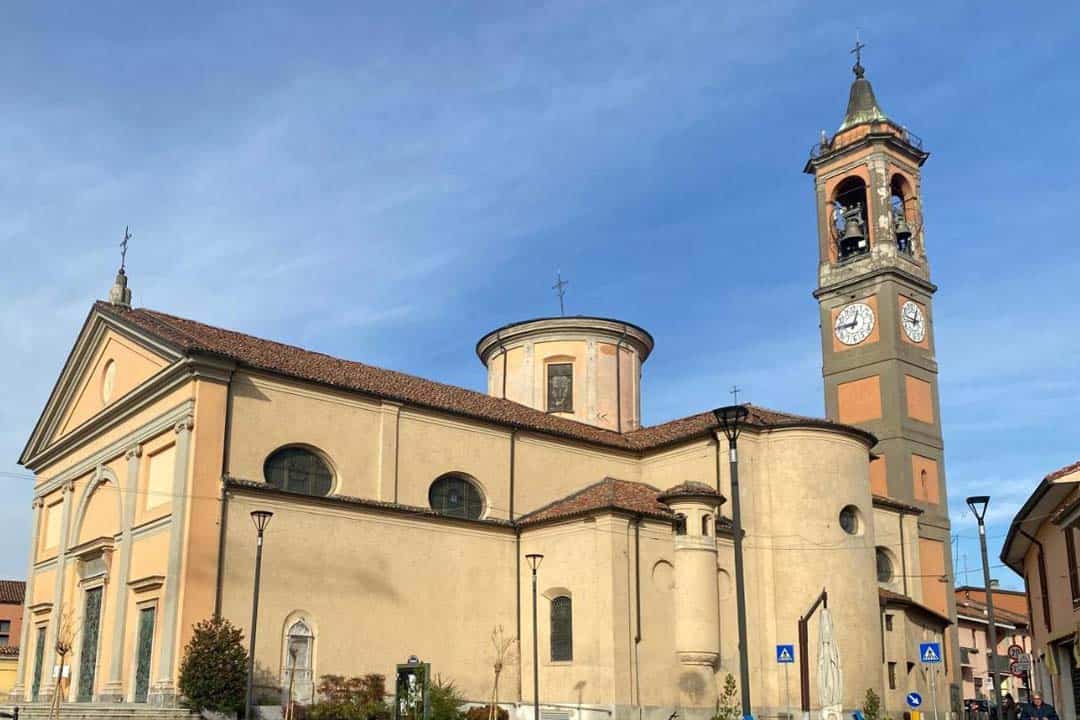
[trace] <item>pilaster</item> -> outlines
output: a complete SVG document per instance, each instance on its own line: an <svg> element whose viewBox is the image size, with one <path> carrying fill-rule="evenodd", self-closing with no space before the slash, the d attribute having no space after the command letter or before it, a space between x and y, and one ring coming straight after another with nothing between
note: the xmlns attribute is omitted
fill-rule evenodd
<svg viewBox="0 0 1080 720"><path fill-rule="evenodd" d="M56 691L56 683L52 676L52 671L59 659L56 650L57 633L64 611L64 595L66 571L66 558L69 542L71 507L76 483L72 480L63 485L63 495L61 515L60 537L56 563L56 574L53 598L53 603L45 645L44 662L45 681L38 698L43 702L49 702Z"/></svg>
<svg viewBox="0 0 1080 720"><path fill-rule="evenodd" d="M26 697L25 679L26 667L30 657L31 609L35 580L34 565L38 550L41 514L44 503L42 498L36 498L32 503L32 524L30 549L26 579L20 638L20 652L17 666L15 682L9 694L9 700L13 703L21 703Z"/></svg>
<svg viewBox="0 0 1080 720"><path fill-rule="evenodd" d="M170 706L175 704L177 693L174 677L176 645L180 630L178 621L181 577L183 563L185 530L188 504L187 479L190 462L191 433L194 423L193 416L187 416L177 423L174 429L177 436L174 474L172 512L170 523L169 555L166 575L157 669L157 680L151 687L148 700L151 705Z"/></svg>
<svg viewBox="0 0 1080 720"><path fill-rule="evenodd" d="M125 636L129 591L127 585L130 571L132 548L132 529L138 485L138 475L142 450L142 446L137 444L126 451L127 469L126 485L122 495L121 542L117 569L116 598L111 646L112 649L108 677L98 698L99 702L124 702L124 693L122 671L124 658Z"/></svg>
<svg viewBox="0 0 1080 720"><path fill-rule="evenodd" d="M398 425L400 421L401 404L383 401L379 408L380 414L380 431L378 484L376 495L380 500L398 502L396 485L398 454Z"/></svg>

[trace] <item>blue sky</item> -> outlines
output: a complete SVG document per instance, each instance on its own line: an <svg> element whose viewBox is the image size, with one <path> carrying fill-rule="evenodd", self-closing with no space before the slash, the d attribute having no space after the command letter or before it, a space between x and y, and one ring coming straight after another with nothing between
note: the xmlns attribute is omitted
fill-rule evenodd
<svg viewBox="0 0 1080 720"><path fill-rule="evenodd" d="M977 535L961 498L977 491L993 495L989 533L995 559L1009 519L1041 476L1080 457L1076 420L1080 247L1075 241L1080 158L1076 46L1080 5L1054 2L1029 11L1019 3L622 2L285 4L194 3L173 7L113 3L9 7L0 34L0 238L5 254L0 330L9 342L0 362L6 401L0 409L1 577L25 576L31 482L15 462L92 301L107 294L124 225L134 230L129 267L135 303L480 390L485 383L472 346L483 333L507 322L557 311L551 285L557 268L568 278L567 312L621 317L649 328L658 341L643 378L645 421L654 423L724 403L733 382L755 403L795 412L822 415L813 196L803 164L821 129L836 130L845 107L856 27L868 45L863 59L884 111L923 137L932 156L924 169L923 195L932 268L948 479L959 555L978 567ZM1005 584L1019 586L1008 570L994 569Z"/></svg>

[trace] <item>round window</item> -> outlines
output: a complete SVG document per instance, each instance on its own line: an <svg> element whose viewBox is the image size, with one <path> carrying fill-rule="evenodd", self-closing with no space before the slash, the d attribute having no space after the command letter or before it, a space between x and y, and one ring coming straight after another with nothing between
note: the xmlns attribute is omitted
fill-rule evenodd
<svg viewBox="0 0 1080 720"><path fill-rule="evenodd" d="M331 491L333 478L330 468L323 459L313 452L302 447L287 447L277 451L268 458L264 464L264 476L268 484L281 490L315 496L327 496Z"/></svg>
<svg viewBox="0 0 1080 720"><path fill-rule="evenodd" d="M889 583L893 581L894 573L893 562L887 550L881 546L876 549L876 561L877 579L879 583Z"/></svg>
<svg viewBox="0 0 1080 720"><path fill-rule="evenodd" d="M860 515L857 507L853 505L848 505L843 508L839 515L839 522L841 527L847 534L856 535L860 533L861 529L861 524Z"/></svg>
<svg viewBox="0 0 1080 720"><path fill-rule="evenodd" d="M432 484L429 490L429 505L437 513L448 516L469 519L479 519L484 513L484 502L482 494L478 487L467 477L459 474L447 474L436 479Z"/></svg>

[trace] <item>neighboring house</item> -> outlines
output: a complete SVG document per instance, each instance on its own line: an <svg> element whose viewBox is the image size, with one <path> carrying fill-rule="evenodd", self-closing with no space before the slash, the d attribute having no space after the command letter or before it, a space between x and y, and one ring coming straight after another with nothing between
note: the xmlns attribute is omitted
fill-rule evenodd
<svg viewBox="0 0 1080 720"><path fill-rule="evenodd" d="M1030 612L1030 624L1035 670L1032 677L1033 687L1051 701L1063 718L1075 717L1080 705L1080 671L1073 657L1080 657L1080 572L1077 549L1080 544L1080 461L1048 474L1038 485L1012 521L1001 552L1001 561L1024 578Z"/></svg>
<svg viewBox="0 0 1080 720"><path fill-rule="evenodd" d="M19 642L22 620L25 589L25 582L12 580L0 580L0 698L5 697L14 686L19 655Z"/></svg>
<svg viewBox="0 0 1080 720"><path fill-rule="evenodd" d="M989 668L989 622L985 589L966 586L956 589L957 622L961 655L964 699L993 699ZM994 601L999 679L1002 694L1010 692L1016 701L1027 700L1029 688L1025 677L1015 675L1010 672L1009 648L1015 646L1021 648L1024 654L1031 654L1031 641L1025 593L994 588L992 595Z"/></svg>
<svg viewBox="0 0 1080 720"><path fill-rule="evenodd" d="M70 659L69 701L174 704L181 653L196 623L218 612L250 633L256 509L274 512L265 539L255 660L263 689L310 700L319 675L393 674L396 664L415 654L474 701L491 696L490 636L498 625L519 640L520 664L503 676L501 697L529 718L535 669L545 716L585 720L710 719L726 675L738 672L729 442L710 407L727 403L709 383L698 389L704 406L693 416L642 426L642 366L654 347L652 335L631 323L598 317L552 317L513 323L486 334L475 348L488 377L485 394L135 307L122 269L107 301L93 305L19 462L35 473L26 625L14 699L43 702L58 691L52 677L56 631L67 616L79 631ZM920 167L928 157L917 138L882 113L858 63L843 126L806 161L818 204L818 287L826 418L810 418L749 406L739 442L751 689L755 713L774 717L798 704L797 669L776 663L775 646L796 641L800 617L824 590L843 669L843 710L860 707L869 689L881 694L892 664L888 710L899 716L903 695L935 678L937 708L959 708L960 686L932 304L933 291L919 210ZM809 669L812 707L819 705L817 647L821 610L808 629L813 643L794 658ZM544 554L537 579L538 646L533 646L531 554ZM942 663L920 667L918 643L941 640ZM693 343L680 343L671 356L698 363ZM842 236L833 220L839 204L848 219ZM763 322L762 309L748 301L746 312Z"/></svg>

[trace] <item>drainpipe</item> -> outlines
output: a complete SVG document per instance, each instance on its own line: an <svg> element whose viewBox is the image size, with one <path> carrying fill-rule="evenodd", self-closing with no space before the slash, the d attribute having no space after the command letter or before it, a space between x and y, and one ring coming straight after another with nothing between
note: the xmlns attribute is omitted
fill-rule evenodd
<svg viewBox="0 0 1080 720"><path fill-rule="evenodd" d="M616 358L616 399L617 421L617 432L622 433L621 392L621 348L628 332L628 327L624 324L622 333L617 343L615 356Z"/></svg>
<svg viewBox="0 0 1080 720"><path fill-rule="evenodd" d="M908 578L906 570L906 549L904 535L904 528L903 524L905 513L901 508L899 518L899 534L900 546L901 566L903 581L903 591L906 596L908 593Z"/></svg>
<svg viewBox="0 0 1080 720"><path fill-rule="evenodd" d="M509 472L509 518L512 523L515 517L514 511L515 509L515 486L516 464L515 452L516 448L516 438L518 431L516 429L511 432L510 441Z"/></svg>
<svg viewBox="0 0 1080 720"><path fill-rule="evenodd" d="M634 639L635 644L634 648L635 656L635 691L639 720L641 720L643 711L640 693L640 644L642 640L641 584L640 577L641 564L640 557L640 533L642 517L639 513L634 522L635 534L634 540L635 546L635 587L636 631Z"/></svg>

